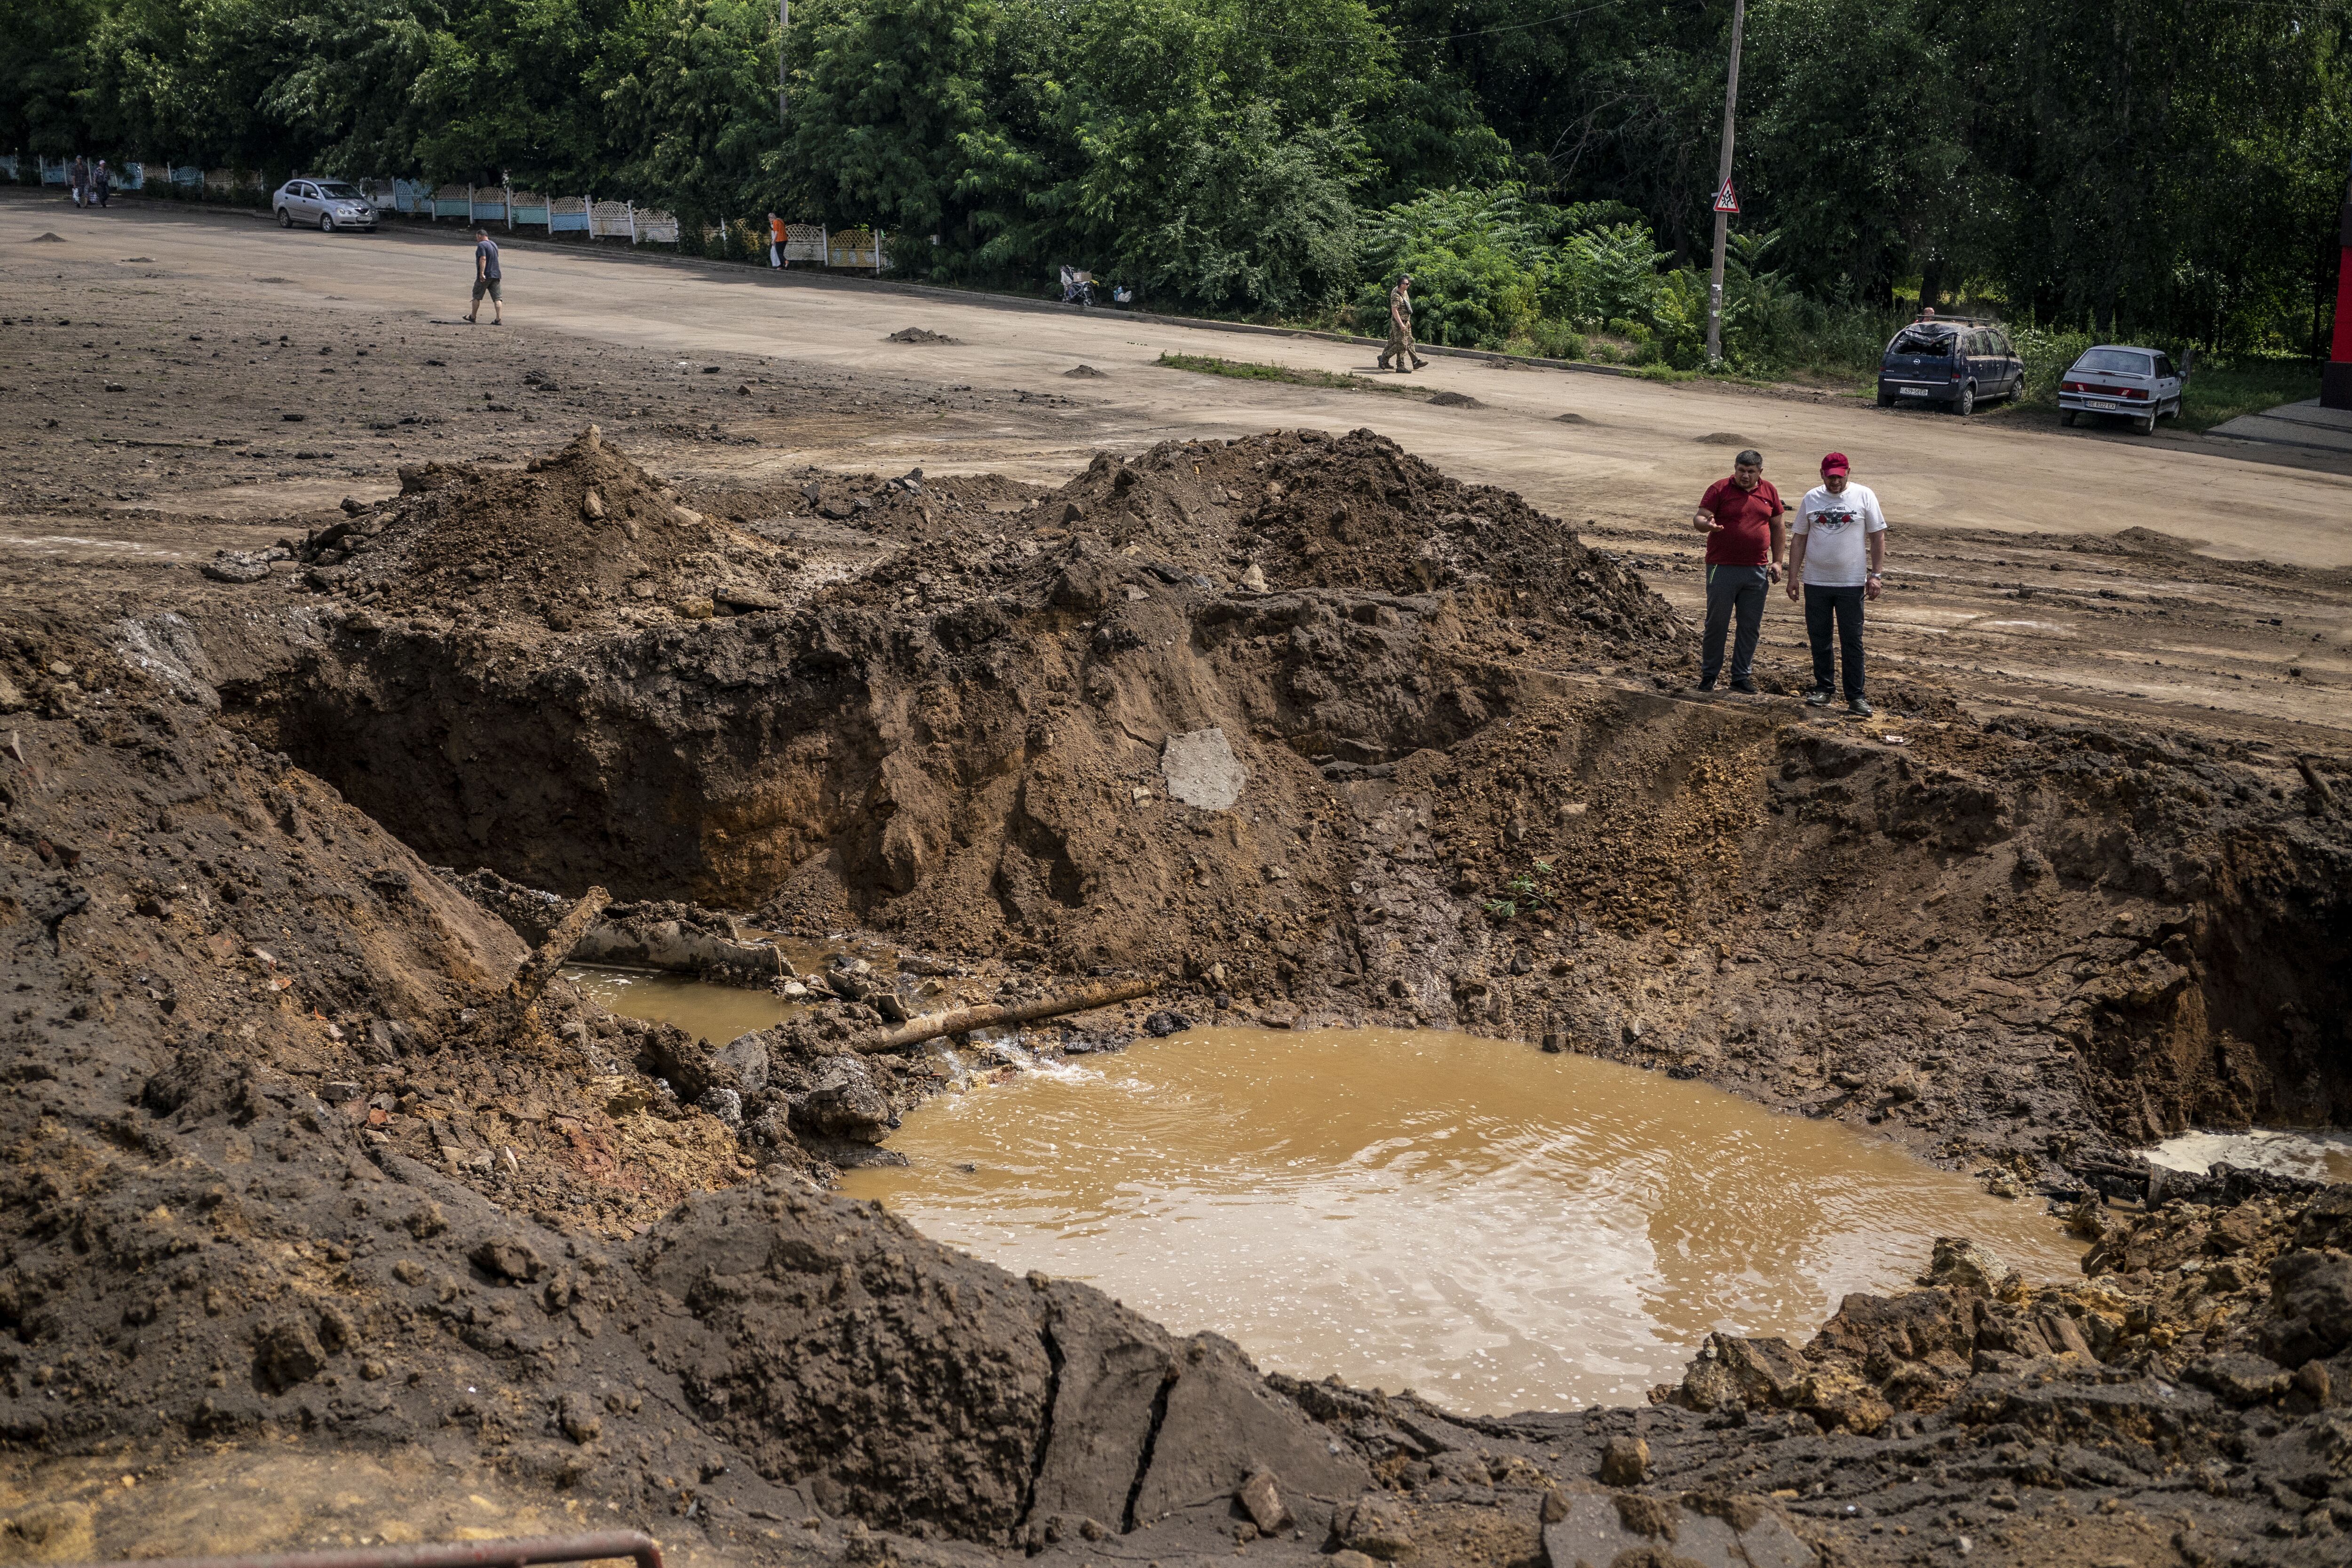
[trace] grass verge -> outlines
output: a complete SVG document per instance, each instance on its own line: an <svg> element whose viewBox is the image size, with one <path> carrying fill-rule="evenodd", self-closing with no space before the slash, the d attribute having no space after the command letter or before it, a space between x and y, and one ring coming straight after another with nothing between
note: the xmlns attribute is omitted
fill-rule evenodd
<svg viewBox="0 0 2352 1568"><path fill-rule="evenodd" d="M1381 393L1404 393L1414 389L1380 382L1362 375L1297 368L1265 363L1232 361L1219 357L1162 352L1156 363L1162 367L1237 379L1278 382L1308 386Z"/></svg>
<svg viewBox="0 0 2352 1568"><path fill-rule="evenodd" d="M2245 414L2263 412L2276 405L2317 397L2322 375L2318 365L2305 359L2260 358L2246 356L2225 361L2209 360L2196 364L2185 387L2179 427L2202 431Z"/></svg>

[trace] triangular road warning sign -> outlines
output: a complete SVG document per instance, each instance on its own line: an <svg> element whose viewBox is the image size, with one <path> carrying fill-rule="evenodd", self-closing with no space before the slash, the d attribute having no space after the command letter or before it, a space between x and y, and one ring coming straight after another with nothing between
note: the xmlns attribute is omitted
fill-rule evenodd
<svg viewBox="0 0 2352 1568"><path fill-rule="evenodd" d="M1737 215L1741 209L1731 181L1727 177L1714 197L1713 211Z"/></svg>

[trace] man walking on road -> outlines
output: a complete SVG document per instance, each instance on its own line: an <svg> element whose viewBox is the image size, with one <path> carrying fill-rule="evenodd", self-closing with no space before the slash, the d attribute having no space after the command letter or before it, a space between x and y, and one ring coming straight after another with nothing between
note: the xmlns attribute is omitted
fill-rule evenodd
<svg viewBox="0 0 2352 1568"><path fill-rule="evenodd" d="M1874 490L1852 481L1846 456L1832 452L1822 460L1822 483L1802 497L1793 528L1787 591L1792 600L1798 597L1801 582L1814 672L1813 688L1805 695L1808 705L1825 706L1832 700L1834 673L1831 631L1834 621L1849 713L1868 718L1874 710L1866 697L1862 635L1864 599L1874 600L1881 595L1886 523Z"/></svg>
<svg viewBox="0 0 2352 1568"><path fill-rule="evenodd" d="M767 215L771 238L770 252L770 262L772 268L782 268L784 265L783 249L788 238L785 223L772 210Z"/></svg>
<svg viewBox="0 0 2352 1568"><path fill-rule="evenodd" d="M476 270L469 310L465 320L469 323L476 321L480 303L486 293L494 306L493 324L502 324L501 269L499 248L485 228L478 228L476 232L475 259Z"/></svg>
<svg viewBox="0 0 2352 1568"><path fill-rule="evenodd" d="M1410 292L1412 279L1408 275L1402 275L1389 296L1389 332L1387 343L1377 363L1383 369L1389 368L1393 357L1400 374L1425 366L1425 360L1417 353L1412 329L1412 312Z"/></svg>
<svg viewBox="0 0 2352 1568"><path fill-rule="evenodd" d="M1694 517L1694 526L1707 536L1705 559L1706 605L1698 691L1713 692L1723 666L1727 630L1738 620L1730 663L1730 689L1755 694L1752 664L1769 584L1780 580L1784 546L1784 506L1774 487L1762 478L1763 458L1750 448L1737 455L1733 474L1707 489Z"/></svg>
<svg viewBox="0 0 2352 1568"><path fill-rule="evenodd" d="M89 167L86 159L77 155L68 173L72 199L78 207L86 206L89 180Z"/></svg>

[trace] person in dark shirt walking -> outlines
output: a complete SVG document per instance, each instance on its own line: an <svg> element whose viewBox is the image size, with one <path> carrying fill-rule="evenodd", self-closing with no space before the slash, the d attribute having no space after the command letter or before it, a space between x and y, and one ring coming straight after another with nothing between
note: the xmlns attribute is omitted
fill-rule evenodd
<svg viewBox="0 0 2352 1568"><path fill-rule="evenodd" d="M480 303L486 293L493 305L493 324L502 324L502 278L499 248L485 228L477 228L476 233L475 259L476 270L472 291L472 304L465 320L470 324L476 321Z"/></svg>
<svg viewBox="0 0 2352 1568"><path fill-rule="evenodd" d="M1750 448L1737 455L1733 474L1707 489L1693 519L1694 528L1706 534L1706 616L1698 692L1713 692L1724 664L1726 633L1736 618L1737 631L1731 652L1729 686L1733 691L1754 694L1752 663L1769 585L1780 580L1785 544L1784 506L1774 487L1762 477L1763 458Z"/></svg>

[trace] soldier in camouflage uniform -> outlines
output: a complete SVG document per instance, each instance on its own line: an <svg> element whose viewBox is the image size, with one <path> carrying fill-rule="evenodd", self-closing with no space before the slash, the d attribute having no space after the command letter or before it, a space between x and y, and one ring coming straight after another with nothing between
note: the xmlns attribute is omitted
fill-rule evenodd
<svg viewBox="0 0 2352 1568"><path fill-rule="evenodd" d="M1392 358L1397 361L1396 369L1401 374L1424 366L1426 362L1416 351L1412 330L1412 310L1409 291L1412 280L1409 274L1401 277L1389 296L1389 333L1386 345L1377 363L1382 369L1389 368Z"/></svg>

